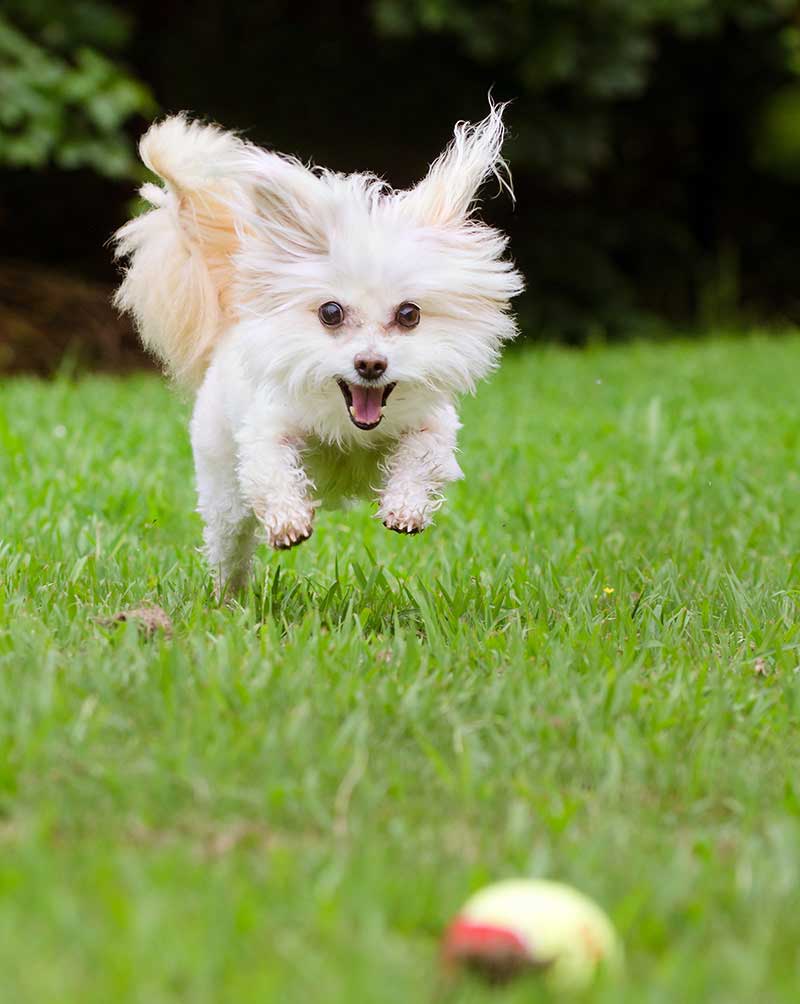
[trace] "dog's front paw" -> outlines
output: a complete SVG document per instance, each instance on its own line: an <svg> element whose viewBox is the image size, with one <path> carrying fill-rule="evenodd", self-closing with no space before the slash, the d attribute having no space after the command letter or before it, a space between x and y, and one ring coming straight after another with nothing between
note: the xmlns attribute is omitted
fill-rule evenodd
<svg viewBox="0 0 800 1004"><path fill-rule="evenodd" d="M312 523L308 521L300 524L292 522L282 523L275 527L266 528L267 542L275 550L288 550L309 539L313 532Z"/></svg>
<svg viewBox="0 0 800 1004"><path fill-rule="evenodd" d="M409 535L414 535L423 531L427 527L419 522L408 522L404 523L400 522L393 516L383 520L383 525L388 529L398 533Z"/></svg>
<svg viewBox="0 0 800 1004"><path fill-rule="evenodd" d="M403 534L412 535L420 533L430 525L431 519L429 508L425 505L412 505L403 503L388 505L384 502L379 509L378 515L387 529Z"/></svg>
<svg viewBox="0 0 800 1004"><path fill-rule="evenodd" d="M280 510L272 509L262 513L256 513L264 529L267 542L274 550L286 550L296 546L306 540L312 535L314 508L309 502L290 509Z"/></svg>

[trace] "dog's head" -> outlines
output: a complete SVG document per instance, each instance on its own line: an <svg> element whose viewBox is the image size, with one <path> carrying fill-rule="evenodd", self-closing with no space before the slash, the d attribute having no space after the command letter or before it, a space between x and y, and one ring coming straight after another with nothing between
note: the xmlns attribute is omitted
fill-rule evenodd
<svg viewBox="0 0 800 1004"><path fill-rule="evenodd" d="M501 344L517 333L509 311L510 299L522 290L522 278L505 256L506 238L473 217L474 201L483 182L493 174L502 186L510 187L501 152L503 129L500 106L493 106L487 119L477 125L458 124L452 144L432 166L426 178L410 191L393 191L373 175L343 175L307 168L299 162L247 146L242 151L246 176L252 180L252 206L240 221L241 244L235 259L235 305L242 322L239 336L246 370L254 377L286 389L296 409L307 410L308 421L338 436L351 426L367 435L394 412L399 417L433 394L468 391L495 364Z"/></svg>
<svg viewBox="0 0 800 1004"><path fill-rule="evenodd" d="M135 316L144 342L179 380L198 384L222 337L239 352L245 377L281 396L306 426L316 427L326 439L356 438L369 443L373 428L389 432L420 418L432 396L468 391L496 362L501 344L517 333L508 305L522 287L522 278L505 256L506 238L473 217L477 193L488 176L510 188L502 153L502 106L492 106L488 117L478 125L458 124L453 142L414 189L397 192L372 175L344 175L307 167L296 160L260 149L216 128L176 116L152 126L139 145L144 162L165 180L165 188L147 184L141 192L156 208L126 224L117 234L117 253L129 263L115 302Z"/></svg>

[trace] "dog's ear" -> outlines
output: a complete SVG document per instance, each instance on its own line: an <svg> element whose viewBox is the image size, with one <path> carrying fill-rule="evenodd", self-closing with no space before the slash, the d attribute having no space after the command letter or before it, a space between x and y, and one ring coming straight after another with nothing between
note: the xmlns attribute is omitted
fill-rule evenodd
<svg viewBox="0 0 800 1004"><path fill-rule="evenodd" d="M432 164L426 177L403 198L404 207L420 222L435 225L456 224L466 219L474 205L481 185L492 175L514 198L509 174L501 153L505 130L502 118L506 105L490 102L490 114L478 124L461 122L456 125L454 139L438 159Z"/></svg>
<svg viewBox="0 0 800 1004"><path fill-rule="evenodd" d="M277 256L295 259L306 259L311 255L323 254L327 250L331 204L329 189L313 171L294 158L249 146L244 155L254 206L254 215L250 216L248 230L250 240L269 242Z"/></svg>

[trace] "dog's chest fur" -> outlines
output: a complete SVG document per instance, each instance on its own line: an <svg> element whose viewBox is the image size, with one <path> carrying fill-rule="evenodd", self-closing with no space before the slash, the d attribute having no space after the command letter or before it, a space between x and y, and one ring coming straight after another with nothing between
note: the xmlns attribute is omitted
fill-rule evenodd
<svg viewBox="0 0 800 1004"><path fill-rule="evenodd" d="M314 494L324 508L340 508L360 499L371 499L375 497L383 479L381 465L390 446L390 442L372 449L335 446L314 440L302 452L302 463L315 488Z"/></svg>

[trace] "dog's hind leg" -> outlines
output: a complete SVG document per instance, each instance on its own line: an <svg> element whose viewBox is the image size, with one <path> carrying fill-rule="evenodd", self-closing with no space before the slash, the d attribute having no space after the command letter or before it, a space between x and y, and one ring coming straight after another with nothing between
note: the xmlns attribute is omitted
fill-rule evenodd
<svg viewBox="0 0 800 1004"><path fill-rule="evenodd" d="M198 396L191 428L198 496L198 510L204 521L204 553L215 580L215 594L220 600L234 595L246 585L257 538L257 522L251 510L242 500L236 472L237 461L235 443L213 396L213 390L205 385Z"/></svg>
<svg viewBox="0 0 800 1004"><path fill-rule="evenodd" d="M215 594L219 601L234 596L247 586L253 553L257 542L257 521L251 513L223 508L219 494L213 489L199 492L198 508L204 520L204 554L214 576Z"/></svg>

